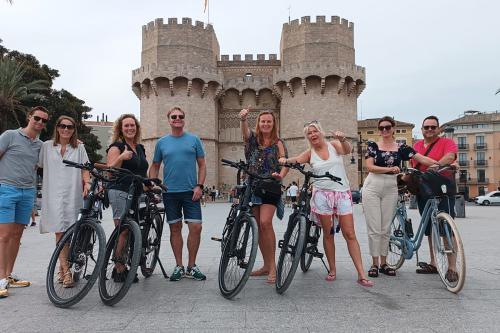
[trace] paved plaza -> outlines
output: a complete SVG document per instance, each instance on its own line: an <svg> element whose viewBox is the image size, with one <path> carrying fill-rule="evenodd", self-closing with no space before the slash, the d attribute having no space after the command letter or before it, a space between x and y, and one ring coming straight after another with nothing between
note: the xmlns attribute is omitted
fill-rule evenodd
<svg viewBox="0 0 500 333"><path fill-rule="evenodd" d="M467 219L456 219L464 242L467 263L467 277L465 287L458 296L446 290L437 275L415 275L416 259L406 262L395 277L380 276L374 280L375 287L367 289L356 284L356 275L341 234L336 234L337 264L337 279L333 282L324 281L326 270L318 259L314 261L309 272L304 274L299 269L291 286L284 295L277 295L274 287L265 283L265 278L251 278L242 292L232 301L224 299L219 293L217 278L220 244L210 240L211 236L220 235L230 204L214 203L204 208L204 226L198 264L207 275L207 280L202 282L185 279L178 282L164 280L158 266L153 276L132 286L127 296L113 308L101 304L96 285L83 301L69 309L60 309L53 306L48 299L45 288L46 268L54 246L54 235L40 235L37 228L29 226L24 235L16 269L19 274L32 280L33 286L22 289L10 289L11 297L0 300L1 332L152 332L263 332L312 332L375 331L430 332L497 331L500 324L500 262L498 258L500 246L500 207L467 206ZM369 267L366 229L361 205L355 205L355 219L357 235L361 244L365 269ZM174 265L167 232L163 238L161 256L169 275ZM103 222L107 236L111 234L110 210L106 210ZM279 238L284 233L285 223L276 220L274 224ZM420 260L428 260L427 241L420 253ZM417 211L409 210L412 220L417 222ZM262 264L259 256L255 268Z"/></svg>

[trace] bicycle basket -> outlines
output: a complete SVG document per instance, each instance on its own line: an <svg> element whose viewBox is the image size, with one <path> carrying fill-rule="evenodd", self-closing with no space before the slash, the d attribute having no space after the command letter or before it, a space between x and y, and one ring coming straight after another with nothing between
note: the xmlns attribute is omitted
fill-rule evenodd
<svg viewBox="0 0 500 333"><path fill-rule="evenodd" d="M419 189L422 194L429 196L437 196L445 194L449 196L455 195L457 192L456 188L455 175L455 171L444 169L446 170L433 171L435 170L429 170L422 174ZM445 191L442 190L445 188Z"/></svg>

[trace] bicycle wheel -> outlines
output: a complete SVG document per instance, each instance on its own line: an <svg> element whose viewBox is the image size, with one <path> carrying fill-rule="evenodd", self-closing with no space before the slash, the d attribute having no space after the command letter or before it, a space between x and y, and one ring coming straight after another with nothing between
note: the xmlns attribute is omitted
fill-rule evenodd
<svg viewBox="0 0 500 333"><path fill-rule="evenodd" d="M288 288L292 281L302 256L306 233L306 220L304 216L297 214L289 224L285 233L280 252L277 269L276 286L276 291L280 294L284 293Z"/></svg>
<svg viewBox="0 0 500 333"><path fill-rule="evenodd" d="M161 236L162 234L162 227L163 219L159 213L155 213L149 222L145 227L143 231L146 236L143 240L142 248L141 271L142 275L147 278L152 275L156 266L158 257L159 256Z"/></svg>
<svg viewBox="0 0 500 333"><path fill-rule="evenodd" d="M391 223L390 236L388 247L387 264L389 267L395 270L399 269L403 264L405 260L403 253L403 248L400 241L396 238L405 238L405 232L404 227L401 223L400 218L396 215Z"/></svg>
<svg viewBox="0 0 500 333"><path fill-rule="evenodd" d="M442 212L437 215L432 227L432 245L434 254L436 261L436 267L442 281L448 290L454 293L460 292L464 285L466 274L466 264L462 241L455 222L449 214Z"/></svg>
<svg viewBox="0 0 500 333"><path fill-rule="evenodd" d="M67 230L56 246L49 263L46 280L46 288L49 299L56 307L66 308L71 306L83 299L93 286L97 278L104 261L104 256L106 240L104 230L98 221L93 219L88 219L81 223L78 233L75 236L75 225ZM73 281L73 285L63 285L58 272L61 268L61 256L66 257L66 261L65 266L69 267ZM73 237L75 237L73 252L74 261L70 262L67 258L70 244Z"/></svg>
<svg viewBox="0 0 500 333"><path fill-rule="evenodd" d="M313 253L317 252L317 246L320 236L320 230L314 222L308 220L306 223L305 234L305 244L303 248L302 254L300 258L300 267L303 272L307 272L311 265L312 261L314 257Z"/></svg>
<svg viewBox="0 0 500 333"><path fill-rule="evenodd" d="M222 252L219 267L218 281L221 293L225 298L230 299L237 295L241 291L248 279L253 267L257 253L258 241L258 230L256 222L252 216L244 214L239 221L237 221L226 238L222 248Z"/></svg>
<svg viewBox="0 0 500 333"><path fill-rule="evenodd" d="M139 226L134 220L127 218L121 224L120 230L116 227L108 241L103 265L100 272L99 279L99 291L101 299L103 303L110 306L116 304L125 296L134 280L140 260L141 248L141 235Z"/></svg>

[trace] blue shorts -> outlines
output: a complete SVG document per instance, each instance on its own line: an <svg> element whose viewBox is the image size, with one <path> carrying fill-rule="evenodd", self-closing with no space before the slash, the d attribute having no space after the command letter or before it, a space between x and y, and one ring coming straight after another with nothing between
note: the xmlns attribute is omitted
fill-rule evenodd
<svg viewBox="0 0 500 333"><path fill-rule="evenodd" d="M32 211L36 194L36 188L29 188L25 189L9 185L0 184L0 224L16 223L25 225L29 224Z"/></svg>
<svg viewBox="0 0 500 333"><path fill-rule="evenodd" d="M192 201L193 191L187 191L189 192L165 193L163 195L164 203L166 215L166 219L168 224L173 224L183 220L187 223L202 223L202 217L200 201Z"/></svg>

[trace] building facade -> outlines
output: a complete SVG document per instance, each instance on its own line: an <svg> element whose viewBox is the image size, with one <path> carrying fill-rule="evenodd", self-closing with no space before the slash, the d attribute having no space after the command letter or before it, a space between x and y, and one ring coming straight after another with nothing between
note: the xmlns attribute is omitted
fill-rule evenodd
<svg viewBox="0 0 500 333"><path fill-rule="evenodd" d="M458 155L457 159L460 167L458 181L458 190L466 195L467 199L496 190L500 187L500 113L497 112L487 113L476 111L466 111L463 116L447 123L442 125L445 128L452 128L449 132L458 146Z"/></svg>
<svg viewBox="0 0 500 333"><path fill-rule="evenodd" d="M362 184L368 173L364 163L364 156L366 152L366 141L378 141L380 137L378 129L378 122L379 118L373 118L371 119L358 120L358 145L357 150L358 172L358 178L361 184ZM412 147L413 143L413 129L415 125L413 124L400 121L396 121L395 133L394 133L396 141L400 144L406 144Z"/></svg>
<svg viewBox="0 0 500 333"><path fill-rule="evenodd" d="M101 145L101 149L96 152L102 156L102 162L106 161L106 155L107 157L106 150L110 143L110 139L112 135L113 127L114 123L106 121L99 121L99 116L97 121L84 121L85 125L91 128L91 133L96 135ZM106 119L107 121L107 116Z"/></svg>
<svg viewBox="0 0 500 333"><path fill-rule="evenodd" d="M238 55L220 55L219 43L212 25L197 21L193 26L191 18L183 18L181 22L169 17L167 24L160 18L142 27L142 44L141 67L132 71L132 89L139 99L143 140L147 153L152 154L157 139L170 132L165 112L174 106L180 106L186 113L186 129L201 137L206 151L207 171L206 185L222 188L235 183L234 170L222 167L219 161L223 158L237 160L245 158L239 126L238 112L244 107L250 106L251 112L249 116L250 126L254 127L257 114L263 110L272 110L277 117L280 137L285 141L291 156L307 148L302 132L304 122L315 119L320 121L328 132L337 129L344 131L350 138L356 138L357 128L357 98L365 87L365 68L355 65L354 34L354 24L335 15L328 20L323 16L317 16L314 22L307 16L283 25L280 44L280 58L276 54ZM357 167L348 163L349 157L346 164L351 184L357 185ZM287 181L295 180L299 175L292 175Z"/></svg>

